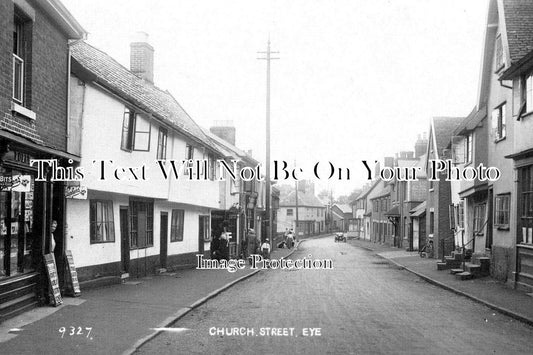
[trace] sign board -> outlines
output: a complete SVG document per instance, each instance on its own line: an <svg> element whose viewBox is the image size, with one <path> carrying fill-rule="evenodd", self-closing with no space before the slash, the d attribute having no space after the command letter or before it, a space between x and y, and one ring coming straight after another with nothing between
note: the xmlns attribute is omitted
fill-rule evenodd
<svg viewBox="0 0 533 355"><path fill-rule="evenodd" d="M87 199L87 187L85 186L76 186L72 185L74 186L67 186L65 190L65 197L71 199Z"/></svg>
<svg viewBox="0 0 533 355"><path fill-rule="evenodd" d="M47 273L49 284L49 289L52 295L51 303L55 306L60 306L63 302L60 291L59 286L58 274L57 271L54 254L51 253L44 255L45 265Z"/></svg>
<svg viewBox="0 0 533 355"><path fill-rule="evenodd" d="M78 280L77 273L74 263L72 252L68 249L65 253L67 261L67 265L66 265L68 273L67 282L68 287L70 294L76 297L81 295L81 292Z"/></svg>
<svg viewBox="0 0 533 355"><path fill-rule="evenodd" d="M31 192L31 175L14 175L12 176L0 176L0 190L3 191L28 192L26 193Z"/></svg>

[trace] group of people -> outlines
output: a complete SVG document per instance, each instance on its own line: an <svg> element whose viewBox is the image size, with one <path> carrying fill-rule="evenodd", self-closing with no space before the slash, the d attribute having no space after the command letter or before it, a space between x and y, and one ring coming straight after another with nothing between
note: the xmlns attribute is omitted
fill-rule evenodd
<svg viewBox="0 0 533 355"><path fill-rule="evenodd" d="M253 254L261 254L266 259L270 259L270 250L271 252L270 242L268 238L262 243L260 239L256 234L254 230L250 228L247 232L243 239L241 253L240 252L242 258L246 258ZM210 250L212 259L220 260L224 259L229 261L229 248L231 235L226 224L224 224L220 235L215 234L211 242Z"/></svg>

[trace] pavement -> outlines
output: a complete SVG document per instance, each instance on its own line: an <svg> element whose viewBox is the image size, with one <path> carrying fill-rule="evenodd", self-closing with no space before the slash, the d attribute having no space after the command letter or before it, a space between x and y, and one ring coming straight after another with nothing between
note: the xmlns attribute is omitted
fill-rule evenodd
<svg viewBox="0 0 533 355"><path fill-rule="evenodd" d="M40 307L0 324L0 346L2 354L130 354L165 328L190 311L235 284L261 271L247 267L233 272L222 270L204 270L190 269L130 280L122 284L83 290L81 296L76 298L64 298L64 304L58 307ZM275 248L271 254L271 259L287 258L294 250Z"/></svg>
<svg viewBox="0 0 533 355"><path fill-rule="evenodd" d="M438 260L434 259L421 258L417 252L409 252L401 249L384 246L379 244L364 240L358 240L354 239L349 241L350 244L373 252L378 256L387 260L399 267L408 271L431 283L440 287L469 298L520 321L533 326L533 294L529 294L512 288L508 285L492 278L490 276L468 280L458 280L447 270L438 271L436 264Z"/></svg>

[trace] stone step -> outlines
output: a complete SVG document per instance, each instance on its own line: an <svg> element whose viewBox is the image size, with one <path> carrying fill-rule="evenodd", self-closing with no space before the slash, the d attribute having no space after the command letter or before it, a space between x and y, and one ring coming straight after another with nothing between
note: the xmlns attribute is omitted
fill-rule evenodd
<svg viewBox="0 0 533 355"><path fill-rule="evenodd" d="M456 279L461 280L468 280L473 278L473 275L469 272L465 271L467 272L463 272L455 274Z"/></svg>
<svg viewBox="0 0 533 355"><path fill-rule="evenodd" d="M450 269L450 268L447 263L443 262L437 262L437 270L445 270Z"/></svg>
<svg viewBox="0 0 533 355"><path fill-rule="evenodd" d="M471 273L473 275L479 275L481 272L481 265L470 263L466 263L465 266L467 271Z"/></svg>
<svg viewBox="0 0 533 355"><path fill-rule="evenodd" d="M454 274L462 273L464 270L461 268L452 268L451 270L450 268L450 273L456 275Z"/></svg>

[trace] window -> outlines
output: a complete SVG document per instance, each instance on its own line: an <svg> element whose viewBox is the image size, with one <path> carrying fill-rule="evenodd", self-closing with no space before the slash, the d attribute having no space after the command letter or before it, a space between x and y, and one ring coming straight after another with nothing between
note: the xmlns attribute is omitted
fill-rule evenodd
<svg viewBox="0 0 533 355"><path fill-rule="evenodd" d="M526 104L525 105L525 111L529 113L533 111L533 73L531 73L526 77L525 77L522 83L522 105ZM520 113L522 113L522 109L521 107Z"/></svg>
<svg viewBox="0 0 533 355"><path fill-rule="evenodd" d="M216 164L215 157L212 155L208 155L208 167L209 171L208 172L208 176L209 180L215 180L216 176Z"/></svg>
<svg viewBox="0 0 533 355"><path fill-rule="evenodd" d="M185 159L188 161L185 166L185 175L189 175L189 171L188 167L192 167L193 166L193 162L192 161L194 157L194 148L192 145L186 144L186 154Z"/></svg>
<svg viewBox="0 0 533 355"><path fill-rule="evenodd" d="M199 238L204 240L205 241L209 241L210 239L209 226L209 216L199 216Z"/></svg>
<svg viewBox="0 0 533 355"><path fill-rule="evenodd" d="M184 221L184 210L178 209L173 209L172 211L171 226L171 242L182 241L183 241Z"/></svg>
<svg viewBox="0 0 533 355"><path fill-rule="evenodd" d="M161 159L162 160L166 159L167 143L167 129L160 127L159 130L158 140L157 151L157 159Z"/></svg>
<svg viewBox="0 0 533 355"><path fill-rule="evenodd" d="M505 63L504 57L503 50L502 40L500 34L496 39L496 63L495 61L496 71L497 71L503 67Z"/></svg>
<svg viewBox="0 0 533 355"><path fill-rule="evenodd" d="M509 227L509 216L510 210L509 212L510 202L510 194L505 194L503 195L497 195L495 198L495 208L494 221L494 225L501 229L505 229Z"/></svg>
<svg viewBox="0 0 533 355"><path fill-rule="evenodd" d="M285 215L289 216L292 216L293 214L293 209L287 209L287 214Z"/></svg>
<svg viewBox="0 0 533 355"><path fill-rule="evenodd" d="M519 189L520 193L519 210L522 237L520 242L529 244L533 244L533 165L529 165L529 166L519 169Z"/></svg>
<svg viewBox="0 0 533 355"><path fill-rule="evenodd" d="M494 134L495 140L500 140L506 137L506 105L502 103L502 105L494 109L492 113L492 126Z"/></svg>
<svg viewBox="0 0 533 355"><path fill-rule="evenodd" d="M90 200L90 243L115 242L114 223L112 201L104 200Z"/></svg>
<svg viewBox="0 0 533 355"><path fill-rule="evenodd" d="M133 150L133 131L135 124L135 113L127 108L126 107L124 114L122 132L121 149L129 151Z"/></svg>
<svg viewBox="0 0 533 355"><path fill-rule="evenodd" d="M139 115L133 110L125 107L122 130L121 149L128 151L149 151L151 126L150 122L143 117Z"/></svg>
<svg viewBox="0 0 533 355"><path fill-rule="evenodd" d="M378 212L379 210L379 200L374 200L373 202L374 206L373 210L375 211L373 212Z"/></svg>
<svg viewBox="0 0 533 355"><path fill-rule="evenodd" d="M473 156L473 133L469 133L466 137L465 146L465 151L466 149L465 155L466 159L466 163L471 162L472 162Z"/></svg>
<svg viewBox="0 0 533 355"><path fill-rule="evenodd" d="M481 204L474 206L474 232L475 234L480 236L484 234L483 230L485 225L485 218L486 204Z"/></svg>
<svg viewBox="0 0 533 355"><path fill-rule="evenodd" d="M464 223L464 202L461 202L457 204L457 224L460 229L464 229L465 228Z"/></svg>
<svg viewBox="0 0 533 355"><path fill-rule="evenodd" d="M23 39L24 22L21 17L15 15L14 19L13 38L13 100L23 105L24 93L24 54L23 52L24 48L23 43L24 43Z"/></svg>
<svg viewBox="0 0 533 355"><path fill-rule="evenodd" d="M142 200L130 200L131 221L130 242L130 248L144 248L153 246L153 202Z"/></svg>

